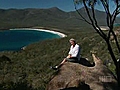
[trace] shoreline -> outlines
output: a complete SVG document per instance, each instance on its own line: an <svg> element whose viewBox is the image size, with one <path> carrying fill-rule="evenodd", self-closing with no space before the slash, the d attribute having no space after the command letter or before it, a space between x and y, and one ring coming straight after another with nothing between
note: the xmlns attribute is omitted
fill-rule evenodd
<svg viewBox="0 0 120 90"><path fill-rule="evenodd" d="M11 30L33 30L46 32L59 35L61 38L67 37L67 35L58 31L51 30L47 29L43 29L33 28L16 28L12 29L8 29Z"/></svg>
<svg viewBox="0 0 120 90"><path fill-rule="evenodd" d="M109 29L109 27L107 26L100 26L101 30L106 31L110 30Z"/></svg>
<svg viewBox="0 0 120 90"><path fill-rule="evenodd" d="M59 38L63 38L68 36L67 35L58 31L51 30L47 29L43 29L33 28L16 28L12 29L8 29L11 30L33 30L46 32L54 34L58 34L57 35L61 37ZM25 50L27 46L23 46L21 49L21 50Z"/></svg>

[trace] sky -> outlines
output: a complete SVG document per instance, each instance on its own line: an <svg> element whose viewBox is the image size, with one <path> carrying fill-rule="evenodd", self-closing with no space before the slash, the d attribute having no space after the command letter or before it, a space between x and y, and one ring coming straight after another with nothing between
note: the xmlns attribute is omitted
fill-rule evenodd
<svg viewBox="0 0 120 90"><path fill-rule="evenodd" d="M65 11L74 11L75 10L74 7L73 0L0 0L0 8L3 9L15 8L19 9L30 8L46 8L57 7L62 10Z"/></svg>
<svg viewBox="0 0 120 90"><path fill-rule="evenodd" d="M0 0L0 9L6 9L15 8L19 9L30 8L36 8L45 9L43 8L47 9L45 8L57 7L62 10L67 12L71 11L75 11L73 0ZM113 11L114 9L114 5L112 3L114 2L110 2L111 6L111 9L109 10ZM100 5L97 5L97 9L103 11L103 8L100 7ZM81 5L80 7L82 7Z"/></svg>

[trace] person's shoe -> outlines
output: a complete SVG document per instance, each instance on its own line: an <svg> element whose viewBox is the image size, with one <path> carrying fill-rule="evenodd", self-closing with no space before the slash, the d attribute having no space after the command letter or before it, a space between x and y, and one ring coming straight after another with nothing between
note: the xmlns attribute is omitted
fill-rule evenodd
<svg viewBox="0 0 120 90"><path fill-rule="evenodd" d="M58 70L58 66L55 66L50 68L54 69L52 70Z"/></svg>

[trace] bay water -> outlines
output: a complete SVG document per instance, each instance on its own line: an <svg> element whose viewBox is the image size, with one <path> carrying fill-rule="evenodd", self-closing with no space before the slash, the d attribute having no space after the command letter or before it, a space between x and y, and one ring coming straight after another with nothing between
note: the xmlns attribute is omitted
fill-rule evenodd
<svg viewBox="0 0 120 90"><path fill-rule="evenodd" d="M25 30L21 29L23 30L10 30L0 31L0 51L17 51L21 49L21 48L30 44L36 42L48 39L59 38L60 38L60 36L56 34L51 33L42 31L30 30Z"/></svg>

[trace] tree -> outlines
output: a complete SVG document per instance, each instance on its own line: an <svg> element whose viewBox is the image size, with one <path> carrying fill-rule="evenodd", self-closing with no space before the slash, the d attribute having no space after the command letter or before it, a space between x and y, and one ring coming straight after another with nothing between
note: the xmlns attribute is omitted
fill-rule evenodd
<svg viewBox="0 0 120 90"><path fill-rule="evenodd" d="M110 38L111 36L112 35L115 41L115 44L117 48L118 54L119 56L120 54L120 48L117 36L115 33L114 28L114 23L117 16L120 12L120 0L73 0L75 8L77 12L82 19L80 19L86 22L91 25L94 29L103 39L106 43L108 48L108 50L113 61L116 68L116 78L118 82L119 88L120 86L120 56L118 60L118 58L115 54L115 51L114 53ZM100 27L100 26L97 21L96 17L95 8L97 4L101 5L105 11L106 15L106 23L109 29L107 33L103 31ZM77 8L80 4L84 4L83 5L85 8L86 13L89 19L89 20L87 19L80 13L78 8ZM110 2L113 2L115 8L112 12L110 9ZM90 9L92 10L89 10Z"/></svg>

